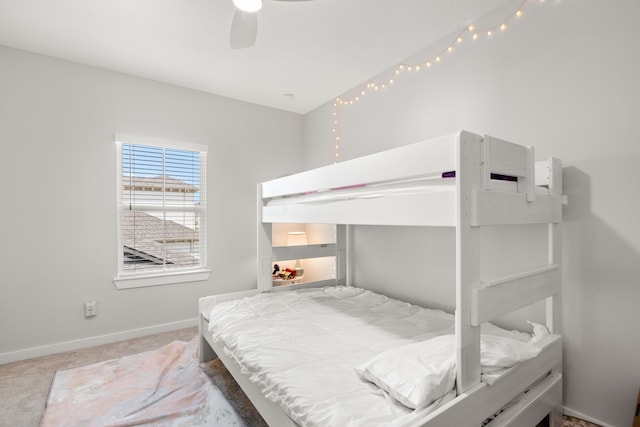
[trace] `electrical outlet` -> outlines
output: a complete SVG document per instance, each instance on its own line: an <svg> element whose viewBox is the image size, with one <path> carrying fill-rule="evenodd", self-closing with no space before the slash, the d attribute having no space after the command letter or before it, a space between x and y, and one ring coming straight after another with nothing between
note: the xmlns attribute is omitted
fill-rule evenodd
<svg viewBox="0 0 640 427"><path fill-rule="evenodd" d="M98 313L97 301L88 301L84 302L84 309L85 317L93 317L97 315Z"/></svg>

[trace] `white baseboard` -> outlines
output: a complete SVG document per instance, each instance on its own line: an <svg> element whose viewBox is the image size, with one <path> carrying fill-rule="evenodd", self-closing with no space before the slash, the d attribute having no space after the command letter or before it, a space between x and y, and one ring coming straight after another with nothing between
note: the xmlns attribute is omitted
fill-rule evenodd
<svg viewBox="0 0 640 427"><path fill-rule="evenodd" d="M565 415L576 418L596 424L603 427L615 427L611 425L582 413L571 409L567 407L563 408Z"/></svg>
<svg viewBox="0 0 640 427"><path fill-rule="evenodd" d="M69 341L5 353L0 353L0 364L4 364L53 354L76 350L135 338L197 326L198 326L198 318L194 318L181 321L168 323L142 328L93 337Z"/></svg>

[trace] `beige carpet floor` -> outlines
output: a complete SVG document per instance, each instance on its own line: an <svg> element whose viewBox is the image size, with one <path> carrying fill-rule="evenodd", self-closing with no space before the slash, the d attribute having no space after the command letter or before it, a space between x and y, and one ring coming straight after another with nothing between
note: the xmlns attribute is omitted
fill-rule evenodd
<svg viewBox="0 0 640 427"><path fill-rule="evenodd" d="M198 334L195 327L90 348L0 365L0 427L38 427L42 418L49 390L56 371L73 368L159 348L175 340L189 341ZM220 388L249 427L267 427L265 423L228 372L217 359L202 367L216 386ZM596 425L566 416L563 427L599 427Z"/></svg>
<svg viewBox="0 0 640 427"><path fill-rule="evenodd" d="M39 426L44 413L49 390L56 371L69 369L156 349L176 340L189 342L199 333L195 327L105 345L0 365L0 427L35 427ZM264 427L266 424L221 364L214 361L206 365L205 370L220 389L233 397L229 401L243 418L249 427Z"/></svg>

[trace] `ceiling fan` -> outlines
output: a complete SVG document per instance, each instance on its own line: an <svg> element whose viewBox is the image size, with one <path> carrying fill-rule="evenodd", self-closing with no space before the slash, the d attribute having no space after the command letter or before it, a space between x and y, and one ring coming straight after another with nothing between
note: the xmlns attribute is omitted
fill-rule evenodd
<svg viewBox="0 0 640 427"><path fill-rule="evenodd" d="M255 44L257 33L257 13L262 7L263 0L232 0L236 8L233 18L230 35L230 45L232 49L241 49L250 47ZM310 1L308 0L272 0L275 1Z"/></svg>

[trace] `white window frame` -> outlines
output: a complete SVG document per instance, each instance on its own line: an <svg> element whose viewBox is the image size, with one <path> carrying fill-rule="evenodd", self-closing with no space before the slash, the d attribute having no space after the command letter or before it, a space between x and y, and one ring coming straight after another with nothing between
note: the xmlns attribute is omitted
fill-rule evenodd
<svg viewBox="0 0 640 427"><path fill-rule="evenodd" d="M148 138L136 136L116 135L115 140L116 145L117 167L117 245L118 252L117 263L117 274L113 281L117 289L125 289L183 283L208 280L211 270L207 267L206 218L206 164L207 146L205 145ZM202 214L200 218L201 235L199 241L199 248L200 266L150 272L123 272L123 263L122 218L121 211L126 208L122 205L123 168L122 157L122 144L131 144L173 149L195 151L200 153L200 210Z"/></svg>

